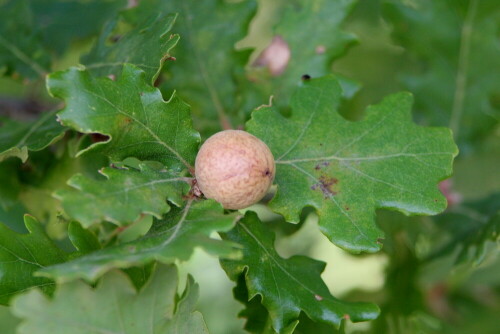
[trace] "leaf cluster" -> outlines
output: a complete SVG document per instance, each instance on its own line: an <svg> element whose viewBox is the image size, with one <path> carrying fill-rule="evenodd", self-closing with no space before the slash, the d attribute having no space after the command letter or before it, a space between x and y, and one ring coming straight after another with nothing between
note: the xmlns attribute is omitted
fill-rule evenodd
<svg viewBox="0 0 500 334"><path fill-rule="evenodd" d="M420 279L430 286L437 283L422 273L438 261L454 259L451 268L473 261L471 273L492 257L491 245L499 240L498 195L454 205L452 190L437 186L452 175L459 144L467 152L475 152L477 143L491 136L497 115L495 70L495 58L482 65L477 59L480 54L494 55L499 43L490 43L499 31L495 7L475 0L443 3L385 1L379 10L390 25L394 42L404 48L404 56L423 67L403 74L400 87L412 91L391 94L362 106L362 117L357 120L352 109L362 85L351 77L332 70L332 64L357 42L355 35L343 27L344 22L354 22L368 5L349 0L328 1L308 0L281 1L273 6L280 15L265 18L266 1L178 0L107 1L0 0L0 73L6 78L33 88L45 81L48 102L30 118L0 116L0 305L0 331L8 333L208 333L208 326L196 306L200 289L189 274L181 294L178 271L199 249L217 258L222 269L235 285L234 298L241 303L245 330L252 333L342 333L355 322L371 321L373 330L381 332L423 328L432 320L447 328L451 315L428 311L440 301L425 302ZM231 211L197 193L194 163L202 139L227 128L242 128L266 142L276 159L275 186L261 204L241 211ZM290 258L282 254L276 242L303 229L310 217L317 217L317 240L303 240L312 245L320 239L358 257L383 252L389 263L380 296L361 291L337 298L323 274L328 264L292 250ZM236 48L263 17L272 23L267 30L271 38L254 49ZM446 11L441 28L425 42L436 47L428 51L418 34L428 35L429 25ZM467 299L459 291L441 298ZM470 128L462 126L479 115Z"/></svg>

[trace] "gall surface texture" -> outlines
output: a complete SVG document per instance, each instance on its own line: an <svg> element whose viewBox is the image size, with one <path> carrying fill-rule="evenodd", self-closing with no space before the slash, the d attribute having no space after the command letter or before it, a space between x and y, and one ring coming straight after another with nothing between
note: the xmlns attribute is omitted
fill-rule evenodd
<svg viewBox="0 0 500 334"><path fill-rule="evenodd" d="M226 130L215 134L205 141L197 155L195 165L196 180L199 188L207 198L214 199L220 203L227 209L241 209L249 206L259 201L266 193L272 184L275 173L275 164L273 156L266 144L256 137L244 131L236 130Z"/></svg>

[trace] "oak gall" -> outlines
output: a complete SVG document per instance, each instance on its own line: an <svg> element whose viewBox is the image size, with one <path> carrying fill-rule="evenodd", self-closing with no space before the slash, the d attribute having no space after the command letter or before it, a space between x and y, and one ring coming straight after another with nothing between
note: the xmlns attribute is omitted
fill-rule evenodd
<svg viewBox="0 0 500 334"><path fill-rule="evenodd" d="M195 173L198 187L206 198L214 199L220 203L227 209L241 209L249 206L259 201L266 193L274 180L275 170L274 157L266 144L256 137L244 131L238 130L226 130L217 133L207 139L200 149L196 158L195 167Z"/></svg>

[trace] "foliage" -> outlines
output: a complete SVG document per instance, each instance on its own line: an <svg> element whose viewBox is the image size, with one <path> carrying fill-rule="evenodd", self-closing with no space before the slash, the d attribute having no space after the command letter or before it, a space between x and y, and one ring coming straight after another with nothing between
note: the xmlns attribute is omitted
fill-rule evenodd
<svg viewBox="0 0 500 334"><path fill-rule="evenodd" d="M412 6L398 1L387 1L385 13L390 23L394 26L393 35L398 44L402 45L417 61L416 70L402 75L406 87L416 94L417 107L425 116L426 123L450 126L460 144L467 148L470 141L486 135L494 129L495 124L500 118L500 107L497 100L500 92L496 81L500 73L498 31L500 27L500 15L497 4L492 1L437 1L417 0Z"/></svg>
<svg viewBox="0 0 500 334"><path fill-rule="evenodd" d="M226 333L388 333L487 332L496 325L500 292L498 264L499 200L496 178L476 176L495 169L493 158L469 166L474 157L498 155L499 42L500 5L493 1L463 0L458 1L250 0L132 0L0 0L0 307L0 333L208 333L215 320ZM226 128L242 128L267 143L277 161L274 185L260 204L238 211L226 210L214 201L204 198L196 184L195 159L203 138ZM329 268L344 274L362 258L383 265L383 281L375 292L352 286L349 293L338 293L343 282L329 280ZM234 305L200 315L204 307L212 308L231 294L227 284L234 284L233 297L239 304L244 324L226 316ZM371 74L384 92L407 89L360 103L358 92ZM318 248L323 243L349 253L349 265ZM399 59L395 63L363 51L366 44ZM210 254L217 262L200 262L198 250ZM227 283L212 279L215 271L227 276ZM195 267L201 289L188 274ZM364 64L379 68L376 73L364 70ZM459 159L456 141L467 157ZM180 282L186 281L184 292L178 294ZM454 183L440 183L454 174Z"/></svg>
<svg viewBox="0 0 500 334"><path fill-rule="evenodd" d="M54 289L54 282L48 279L33 276L34 272L49 265L66 261L69 257L62 251L61 251L45 233L42 225L33 216L25 215L24 220L29 234L21 235L0 224L0 237L1 243L0 252L2 277L1 275L0 303L6 305L11 298L17 294L33 287L38 287L45 292L52 292Z"/></svg>
<svg viewBox="0 0 500 334"><path fill-rule="evenodd" d="M198 294L198 287L189 276L185 291L180 297L176 295L177 289L177 272L175 267L158 266L155 272L138 293L124 274L119 272L112 272L105 276L94 290L82 281L76 281L61 285L51 299L34 290L17 298L13 304L13 313L24 320L18 328L18 333L62 333L67 332L78 333L103 332L150 333L208 333L206 326L200 313L193 310ZM69 308L73 312L64 312Z"/></svg>

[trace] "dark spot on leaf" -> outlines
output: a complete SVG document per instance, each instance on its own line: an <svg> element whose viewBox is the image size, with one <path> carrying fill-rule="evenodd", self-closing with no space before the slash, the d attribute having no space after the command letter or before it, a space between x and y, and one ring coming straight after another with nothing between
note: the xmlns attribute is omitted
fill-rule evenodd
<svg viewBox="0 0 500 334"><path fill-rule="evenodd" d="M323 143L318 144L321 146L323 146Z"/></svg>
<svg viewBox="0 0 500 334"><path fill-rule="evenodd" d="M382 246L384 239L385 238L377 238L377 243L381 244Z"/></svg>
<svg viewBox="0 0 500 334"><path fill-rule="evenodd" d="M324 162L323 162L319 164L317 164L314 168L315 170L319 170L323 167L328 167L330 164L330 162L326 161Z"/></svg>
<svg viewBox="0 0 500 334"><path fill-rule="evenodd" d="M323 175L321 175L319 179L319 183L315 184L310 187L311 190L315 190L319 189L321 190L323 194L325 199L335 195L339 192L333 190L333 186L337 184L338 183L338 179L329 176Z"/></svg>
<svg viewBox="0 0 500 334"><path fill-rule="evenodd" d="M350 209L350 207L346 206L345 209L347 211L351 210Z"/></svg>
<svg viewBox="0 0 500 334"><path fill-rule="evenodd" d="M110 38L111 42L115 43L119 41L122 37L122 35L115 35Z"/></svg>
<svg viewBox="0 0 500 334"><path fill-rule="evenodd" d="M305 75L302 75L302 79L303 81L307 81L311 79L311 76L307 74L303 74Z"/></svg>
<svg viewBox="0 0 500 334"><path fill-rule="evenodd" d="M435 200L433 201L437 203L439 201L437 199L433 199Z"/></svg>

